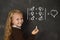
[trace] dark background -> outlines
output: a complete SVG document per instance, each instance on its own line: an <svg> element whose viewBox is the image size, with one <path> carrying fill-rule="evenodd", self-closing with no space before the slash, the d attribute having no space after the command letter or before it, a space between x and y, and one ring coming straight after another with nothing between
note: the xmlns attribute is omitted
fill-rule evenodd
<svg viewBox="0 0 60 40"><path fill-rule="evenodd" d="M43 38L42 36L44 35L41 32L43 32L48 35L47 40L59 40L60 39L60 36L59 35L60 35L60 1L59 0L0 0L0 40L3 40L3 36L4 36L4 27L5 27L5 22L6 22L6 20L8 13L11 9L21 9L24 12L24 15L26 16L27 13L27 8L33 7L32 6L38 7L40 6L45 8L47 8L47 12L49 12L51 9L56 9L58 11L58 15L54 19L52 16L49 16L47 15L47 19L43 21L29 21L29 20L25 20L25 23L24 23L25 25L23 26L24 27L23 29L25 30L24 32L26 33L27 30L29 34L35 27L37 25L40 31L39 31L39 33L35 36L35 40L41 40L41 38ZM26 17L25 17L26 18ZM28 25L27 25L28 24Z"/></svg>

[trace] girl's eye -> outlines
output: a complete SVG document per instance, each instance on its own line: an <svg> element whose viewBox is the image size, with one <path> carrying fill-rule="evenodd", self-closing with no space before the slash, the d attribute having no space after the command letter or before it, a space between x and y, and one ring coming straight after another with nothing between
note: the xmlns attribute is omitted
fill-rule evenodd
<svg viewBox="0 0 60 40"><path fill-rule="evenodd" d="M19 18L15 19L18 20L19 20Z"/></svg>

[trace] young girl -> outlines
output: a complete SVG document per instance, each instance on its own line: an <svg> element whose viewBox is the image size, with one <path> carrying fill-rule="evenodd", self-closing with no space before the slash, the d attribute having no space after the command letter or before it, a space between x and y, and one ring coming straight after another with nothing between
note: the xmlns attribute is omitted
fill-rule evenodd
<svg viewBox="0 0 60 40"><path fill-rule="evenodd" d="M22 11L18 10L19 9L16 9L12 10L9 12L7 20L5 29L5 33L4 40L27 40L25 39L24 38L23 31L21 29L23 22L24 22L23 15ZM32 35L36 35L39 31L40 30L36 27L31 33ZM27 39L29 40L33 40L32 36Z"/></svg>

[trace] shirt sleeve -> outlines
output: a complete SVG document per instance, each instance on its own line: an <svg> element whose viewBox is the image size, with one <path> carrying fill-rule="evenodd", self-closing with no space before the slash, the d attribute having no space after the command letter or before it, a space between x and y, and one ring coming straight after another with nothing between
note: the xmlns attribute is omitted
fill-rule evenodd
<svg viewBox="0 0 60 40"><path fill-rule="evenodd" d="M29 35L27 40L34 40L35 39L35 35L29 34L31 35Z"/></svg>

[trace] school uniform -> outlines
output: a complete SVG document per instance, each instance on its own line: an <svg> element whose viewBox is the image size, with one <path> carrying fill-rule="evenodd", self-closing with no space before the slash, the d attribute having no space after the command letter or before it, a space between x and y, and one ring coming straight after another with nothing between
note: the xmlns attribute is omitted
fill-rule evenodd
<svg viewBox="0 0 60 40"><path fill-rule="evenodd" d="M24 37L23 31L21 30L22 29L15 26L12 27L12 32L10 36L10 40L34 40L34 36L32 35L26 39Z"/></svg>

